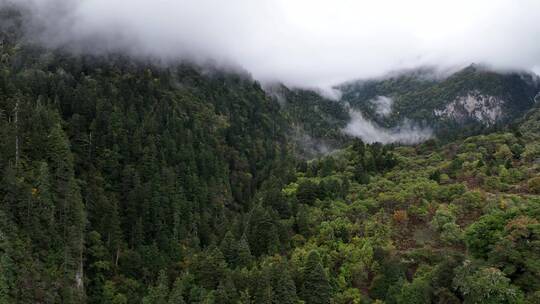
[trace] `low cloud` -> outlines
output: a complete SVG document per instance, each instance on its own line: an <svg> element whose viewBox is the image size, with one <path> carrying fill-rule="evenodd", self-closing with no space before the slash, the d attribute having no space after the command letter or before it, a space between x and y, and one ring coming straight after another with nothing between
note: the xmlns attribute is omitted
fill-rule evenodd
<svg viewBox="0 0 540 304"><path fill-rule="evenodd" d="M380 116L385 117L391 114L392 112L393 99L389 97L383 96L377 96L377 97L371 100L370 102L374 105L375 105L375 110L376 114Z"/></svg>
<svg viewBox="0 0 540 304"><path fill-rule="evenodd" d="M299 152L300 156L308 158L308 159L318 155L322 155L329 154L336 149L330 145L323 140L314 138L309 135L303 131L302 132L298 132L293 135L293 140L296 147L296 152Z"/></svg>
<svg viewBox="0 0 540 304"><path fill-rule="evenodd" d="M164 61L182 59L200 62L209 61L242 66L260 81L279 81L291 86L328 88L338 83L352 79L379 76L393 70L415 67L420 65L461 66L475 62L488 64L498 69L537 69L540 64L540 1L536 0L455 0L437 1L415 0L408 1L394 0L367 1L329 0L232 0L228 1L210 0L16 0L0 0L0 4L13 3L27 8L32 14L28 19L33 28L31 38L52 47L65 47L77 52L124 52L133 56L154 57Z"/></svg>
<svg viewBox="0 0 540 304"><path fill-rule="evenodd" d="M378 142L385 144L390 143L415 144L430 139L433 135L433 131L428 128L422 128L413 124L409 121L405 121L397 127L390 129L383 128L371 121L365 119L360 112L350 109L351 120L343 131L349 135L360 138L364 141L369 143Z"/></svg>

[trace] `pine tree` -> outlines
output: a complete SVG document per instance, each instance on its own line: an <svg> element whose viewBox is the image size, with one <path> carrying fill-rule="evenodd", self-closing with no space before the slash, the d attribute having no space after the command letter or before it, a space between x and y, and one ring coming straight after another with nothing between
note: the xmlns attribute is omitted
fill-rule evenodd
<svg viewBox="0 0 540 304"><path fill-rule="evenodd" d="M8 221L4 212L0 211L0 304L9 304L15 302L12 296L14 285L16 270L14 262L11 256L13 250L12 249L11 243L8 237L12 229L13 224Z"/></svg>
<svg viewBox="0 0 540 304"><path fill-rule="evenodd" d="M216 246L205 251L198 256L193 266L193 272L196 277L199 284L205 289L212 290L218 287L219 282L223 279L225 272L227 266L225 260L221 251Z"/></svg>
<svg viewBox="0 0 540 304"><path fill-rule="evenodd" d="M250 217L248 235L248 239L251 251L255 257L263 254L267 254L273 251L275 236L276 238L274 224L270 215L262 205L258 204L252 211Z"/></svg>
<svg viewBox="0 0 540 304"><path fill-rule="evenodd" d="M319 188L317 184L310 180L305 180L301 182L300 182L298 187L297 194L297 199L299 203L311 205L314 204L316 198L318 198L319 194Z"/></svg>
<svg viewBox="0 0 540 304"><path fill-rule="evenodd" d="M237 250L237 243L232 232L229 229L225 235L220 245L221 252L222 252L229 266L233 266L235 262L236 258Z"/></svg>
<svg viewBox="0 0 540 304"><path fill-rule="evenodd" d="M51 193L51 185L49 167L47 162L39 162L38 175L36 181L36 187L32 189L34 197L36 201L33 207L33 213L34 223L32 229L33 235L40 237L44 244L50 244L54 242L50 241L58 234L54 231L55 219L55 207Z"/></svg>
<svg viewBox="0 0 540 304"><path fill-rule="evenodd" d="M238 243L235 262L233 263L238 267L246 267L250 265L253 259L249 245L249 244L245 235L246 234L244 234Z"/></svg>
<svg viewBox="0 0 540 304"><path fill-rule="evenodd" d="M86 272L89 279L87 281L89 291L88 294L88 303L100 303L104 300L101 297L106 279L111 267L107 250L101 239L101 235L97 231L93 231L88 234L88 241L86 257L87 257L86 266Z"/></svg>
<svg viewBox="0 0 540 304"><path fill-rule="evenodd" d="M354 177L357 182L361 184L367 184L369 181L369 175L362 164L360 163L358 163L354 168Z"/></svg>
<svg viewBox="0 0 540 304"><path fill-rule="evenodd" d="M167 304L168 294L169 296L168 278L166 272L162 269L159 274L158 279L155 286L150 287L147 295L143 299L143 304Z"/></svg>
<svg viewBox="0 0 540 304"><path fill-rule="evenodd" d="M236 289L233 282L231 277L227 277L227 278L221 281L215 293L215 297L216 303L225 304L236 304L237 300L236 291Z"/></svg>
<svg viewBox="0 0 540 304"><path fill-rule="evenodd" d="M80 191L74 176L73 159L70 149L69 142L59 123L55 123L51 130L48 139L48 159L51 166L52 179L54 182L51 189L53 199L59 207L58 213L58 229L63 238L64 253L63 262L65 279L66 283L63 293L64 302L80 302L84 296L83 271L83 248L84 244L83 231L85 224L85 214Z"/></svg>
<svg viewBox="0 0 540 304"><path fill-rule="evenodd" d="M295 285L290 274L288 270L288 266L286 262L280 262L273 270L272 276L273 286L273 293L272 304L294 304L298 302Z"/></svg>
<svg viewBox="0 0 540 304"><path fill-rule="evenodd" d="M175 281L172 289L169 296L168 303L169 304L185 304L184 294L185 290L184 282L181 277L180 277L175 280Z"/></svg>
<svg viewBox="0 0 540 304"><path fill-rule="evenodd" d="M251 297L248 290L247 290L240 292L240 297L238 303L239 304L254 304L254 302Z"/></svg>
<svg viewBox="0 0 540 304"><path fill-rule="evenodd" d="M267 304L272 304L273 302L274 290L273 292L270 275L264 271L261 271L255 281L254 295L254 299L256 303Z"/></svg>
<svg viewBox="0 0 540 304"><path fill-rule="evenodd" d="M309 253L304 270L304 275L301 295L306 304L327 304L330 302L331 292L331 287L320 259L318 252L313 250Z"/></svg>
<svg viewBox="0 0 540 304"><path fill-rule="evenodd" d="M365 143L360 139L355 139L353 144L352 147L353 151L355 151L358 155L360 159L362 159L364 155L365 151Z"/></svg>

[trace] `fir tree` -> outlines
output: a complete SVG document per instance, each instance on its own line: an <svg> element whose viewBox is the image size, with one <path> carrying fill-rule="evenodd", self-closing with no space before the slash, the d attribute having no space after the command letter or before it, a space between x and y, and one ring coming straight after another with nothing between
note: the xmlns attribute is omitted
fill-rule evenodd
<svg viewBox="0 0 540 304"><path fill-rule="evenodd" d="M273 286L273 291L272 304L294 304L298 302L295 285L290 274L288 270L288 266L286 262L280 262L274 269L272 274Z"/></svg>
<svg viewBox="0 0 540 304"><path fill-rule="evenodd" d="M230 266L233 266L237 257L237 247L238 249L237 243L231 231L229 229L225 235L222 240L220 246L221 251L224 255L225 259Z"/></svg>
<svg viewBox="0 0 540 304"><path fill-rule="evenodd" d="M239 267L246 267L250 265L253 259L249 245L249 244L245 235L246 234L244 234L238 243L236 255L236 258L234 264Z"/></svg>
<svg viewBox="0 0 540 304"><path fill-rule="evenodd" d="M306 304L327 304L330 302L331 294L331 287L324 269L321 262L318 252L313 250L309 253L304 269L304 275L301 295Z"/></svg>
<svg viewBox="0 0 540 304"><path fill-rule="evenodd" d="M143 299L143 304L167 304L169 295L168 278L166 272L163 270L161 270L155 286L150 287L147 295Z"/></svg>
<svg viewBox="0 0 540 304"><path fill-rule="evenodd" d="M184 294L185 290L184 282L181 277L180 277L175 280L175 281L172 289L169 295L168 304L185 304Z"/></svg>

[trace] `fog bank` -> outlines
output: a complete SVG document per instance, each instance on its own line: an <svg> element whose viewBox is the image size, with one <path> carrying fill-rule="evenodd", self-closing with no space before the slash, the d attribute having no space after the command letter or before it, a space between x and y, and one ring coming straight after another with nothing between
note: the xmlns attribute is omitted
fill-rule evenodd
<svg viewBox="0 0 540 304"><path fill-rule="evenodd" d="M163 60L180 59L236 64L244 68L260 81L280 81L290 86L309 87L327 87L347 80L382 75L392 70L425 65L449 66L466 65L472 62L485 63L498 69L540 69L540 1L534 0L453 0L441 1L419 0L404 1L396 0L361 1L343 0L232 0L228 1L210 0L129 0L0 0L3 5L10 3L25 7L31 12L31 38L52 47L62 46L81 52L123 52L136 56L152 56Z"/></svg>

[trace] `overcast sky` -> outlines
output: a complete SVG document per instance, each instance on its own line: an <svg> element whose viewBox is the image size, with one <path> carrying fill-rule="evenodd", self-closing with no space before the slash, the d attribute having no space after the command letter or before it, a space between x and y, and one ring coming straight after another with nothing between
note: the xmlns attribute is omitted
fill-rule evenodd
<svg viewBox="0 0 540 304"><path fill-rule="evenodd" d="M0 0L24 3L35 13L32 20L45 23L45 42L55 45L84 46L87 51L120 50L137 55L149 55L164 58L184 58L234 63L241 66L260 81L275 80L298 86L327 86L351 79L378 76L392 70L426 64L433 64L445 67L466 65L472 62L489 64L500 69L540 69L540 0L374 0L370 1L356 0L112 0Z"/></svg>

